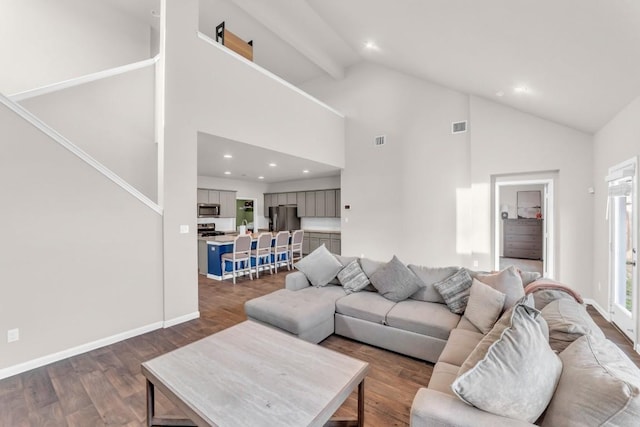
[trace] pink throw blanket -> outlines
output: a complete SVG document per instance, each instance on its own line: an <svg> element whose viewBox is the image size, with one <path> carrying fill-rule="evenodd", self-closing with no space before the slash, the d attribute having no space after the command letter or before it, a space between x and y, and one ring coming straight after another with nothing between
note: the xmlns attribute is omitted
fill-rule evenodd
<svg viewBox="0 0 640 427"><path fill-rule="evenodd" d="M578 303L583 304L584 302L581 295L571 288L559 282L554 281L549 279L542 278L531 283L525 287L525 294L530 294L540 290L558 290L563 291L571 295Z"/></svg>

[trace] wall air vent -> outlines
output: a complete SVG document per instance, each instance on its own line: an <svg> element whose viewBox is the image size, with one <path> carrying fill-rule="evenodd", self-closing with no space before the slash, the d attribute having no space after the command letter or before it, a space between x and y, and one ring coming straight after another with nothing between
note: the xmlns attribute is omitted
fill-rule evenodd
<svg viewBox="0 0 640 427"><path fill-rule="evenodd" d="M459 122L453 122L452 125L452 134L467 132L467 121L461 121Z"/></svg>
<svg viewBox="0 0 640 427"><path fill-rule="evenodd" d="M374 140L374 146L382 146L386 144L386 135L378 135L380 136L376 136Z"/></svg>

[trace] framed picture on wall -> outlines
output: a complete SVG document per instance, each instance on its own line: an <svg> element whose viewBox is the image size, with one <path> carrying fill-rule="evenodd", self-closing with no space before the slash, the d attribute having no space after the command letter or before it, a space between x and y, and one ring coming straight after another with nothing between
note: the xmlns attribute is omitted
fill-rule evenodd
<svg viewBox="0 0 640 427"><path fill-rule="evenodd" d="M541 218L541 191L517 191L517 212L518 218Z"/></svg>

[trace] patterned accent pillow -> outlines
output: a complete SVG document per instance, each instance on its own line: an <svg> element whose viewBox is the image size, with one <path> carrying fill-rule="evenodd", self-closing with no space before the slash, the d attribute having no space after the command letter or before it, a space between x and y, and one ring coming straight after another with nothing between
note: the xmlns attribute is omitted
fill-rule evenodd
<svg viewBox="0 0 640 427"><path fill-rule="evenodd" d="M364 273L357 259L355 259L349 263L339 272L337 276L346 293L349 294L360 291L370 284L369 278Z"/></svg>
<svg viewBox="0 0 640 427"><path fill-rule="evenodd" d="M450 311L456 314L463 314L466 308L470 293L470 289L472 284L472 279L466 269L462 268L456 272L456 273L441 281L434 283L433 285L442 296Z"/></svg>

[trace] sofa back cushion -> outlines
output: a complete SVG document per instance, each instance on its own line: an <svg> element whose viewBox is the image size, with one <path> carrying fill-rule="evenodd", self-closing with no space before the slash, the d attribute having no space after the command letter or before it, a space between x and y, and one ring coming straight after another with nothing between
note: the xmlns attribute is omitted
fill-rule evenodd
<svg viewBox="0 0 640 427"><path fill-rule="evenodd" d="M563 362L563 371L555 393L545 414L542 426L564 426L568 427L587 426L635 426L640 424L640 371L616 345L604 338L589 335L585 335L572 343L559 355Z"/></svg>
<svg viewBox="0 0 640 427"><path fill-rule="evenodd" d="M539 311L522 303L518 303L501 317L494 327L476 347L460 368L459 375L452 385L452 389L457 396L467 403L485 411L498 415L530 422L536 421L544 411L552 397L562 370L562 362L549 346L538 322Z"/></svg>
<svg viewBox="0 0 640 427"><path fill-rule="evenodd" d="M409 298L417 300L444 304L444 300L438 291L434 288L433 284L449 277L456 273L461 268L457 267L438 267L434 268L409 264L408 267L421 281L420 288Z"/></svg>
<svg viewBox="0 0 640 427"><path fill-rule="evenodd" d="M563 351L566 348L574 341L584 335L592 335L602 338L606 337L587 312L585 307L577 302L572 298L562 298L553 301L546 305L541 311L543 317L547 322L549 330L549 341L551 348L559 352Z"/></svg>
<svg viewBox="0 0 640 427"><path fill-rule="evenodd" d="M492 287L502 293L506 295L504 306L504 312L510 308L520 299L525 296L524 289L521 276L515 267L511 266L499 272L490 274L479 274L475 277L480 281Z"/></svg>

